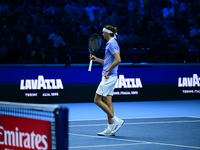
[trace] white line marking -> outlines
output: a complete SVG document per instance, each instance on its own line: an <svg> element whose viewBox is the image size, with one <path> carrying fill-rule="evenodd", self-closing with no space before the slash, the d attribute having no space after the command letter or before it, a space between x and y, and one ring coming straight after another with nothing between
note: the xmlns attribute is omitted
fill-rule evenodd
<svg viewBox="0 0 200 150"><path fill-rule="evenodd" d="M121 144L107 145L102 145L88 146L82 146L68 147L69 148L76 148L74 149L79 148L91 148L94 147L92 148L97 147L109 147L113 146L111 147L116 146L125 146L136 145L145 144L149 144L147 143L133 143L129 144Z"/></svg>
<svg viewBox="0 0 200 150"><path fill-rule="evenodd" d="M105 137L97 136L85 135L81 134L67 133L70 135L81 136L95 138L102 138L112 140L129 141L127 142L140 142L137 144L150 144L163 145L167 146L182 147L187 148L200 149L200 147L190 146L183 145L171 144L163 143L151 142L145 141L131 140L117 138ZM88 148L85 146L84 145L83 148ZM83 146L78 146L80 147L78 148L82 147ZM72 148L74 147L69 147ZM88 147L90 147L89 145ZM104 146L105 148L105 145Z"/></svg>
<svg viewBox="0 0 200 150"><path fill-rule="evenodd" d="M156 118L154 119L167 118L186 118L184 117L189 118L187 117L191 118L193 117L187 116L167 116L165 117L141 117L127 118L120 118L123 119L152 119ZM103 120L107 120L107 118L103 118L101 119L90 119L76 120L69 120L69 122L73 122L84 121L96 121Z"/></svg>
<svg viewBox="0 0 200 150"><path fill-rule="evenodd" d="M98 138L109 139L121 141L132 142L146 143L149 144L149 142L148 142L144 141L146 142L142 141L132 140L117 138L113 138L108 136L96 136L88 135L78 134L72 133L68 133L69 135L82 136L87 137Z"/></svg>
<svg viewBox="0 0 200 150"><path fill-rule="evenodd" d="M190 123L196 122L200 122L200 120L189 120L191 121L187 120L189 121L171 121L157 122L146 122L132 123L126 123L125 121L124 125L128 125L139 124L152 124L167 123L185 123L192 122ZM91 124L89 125L71 125L67 127L83 127L86 126L84 127L89 126L104 126L108 124Z"/></svg>
<svg viewBox="0 0 200 150"><path fill-rule="evenodd" d="M198 118L199 120L200 117L194 116L188 116L191 118Z"/></svg>

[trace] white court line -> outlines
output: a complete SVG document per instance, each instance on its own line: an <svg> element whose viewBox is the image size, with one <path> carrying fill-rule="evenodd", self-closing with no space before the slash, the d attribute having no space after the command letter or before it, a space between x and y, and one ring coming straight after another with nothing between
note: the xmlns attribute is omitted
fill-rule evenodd
<svg viewBox="0 0 200 150"><path fill-rule="evenodd" d="M132 143L130 144L121 144L107 145L102 145L88 146L82 146L68 147L69 148L76 148L74 149L79 148L77 149L82 148L88 148L101 147L107 147L120 146L125 146L136 145L147 144L149 143Z"/></svg>
<svg viewBox="0 0 200 150"><path fill-rule="evenodd" d="M151 144L162 145L169 146L178 147L191 148L196 149L200 149L200 147L190 146L183 145L171 144L164 143L152 142L145 141L131 140L124 139L118 138L104 137L100 136L96 136L86 135L80 134L68 133L69 135L80 136L95 138L102 138L112 140L126 141L131 142L140 142L137 144L141 143L139 144ZM79 148L87 148L91 146L86 147L88 146L79 146ZM76 148L76 146L74 147L68 147L71 148ZM101 145L97 146L100 147L101 147ZM106 146L104 145L103 145L104 147Z"/></svg>
<svg viewBox="0 0 200 150"><path fill-rule="evenodd" d="M200 119L200 117L194 116L188 116L191 118L196 118Z"/></svg>
<svg viewBox="0 0 200 150"><path fill-rule="evenodd" d="M127 118L120 118L123 119L155 119L170 118L194 118L190 116L167 116L165 117L141 117ZM76 120L69 120L67 121L72 122L87 121L96 121L107 120L107 118L104 118L100 119L90 119ZM196 118L198 118L197 116Z"/></svg>
<svg viewBox="0 0 200 150"><path fill-rule="evenodd" d="M97 136L87 135L79 134L71 133L67 133L70 135L81 136L87 137L98 138L107 139L111 140L109 139L121 141L132 142L145 143L150 144L151 142L142 141L132 140L118 138L114 138L106 136Z"/></svg>
<svg viewBox="0 0 200 150"><path fill-rule="evenodd" d="M126 123L125 121L124 125L128 125L139 124L152 124L167 123L185 123L192 122L190 123L196 122L200 122L200 120L189 120L191 121L187 120L189 121L171 121L157 122L146 122L132 123ZM84 127L89 126L104 126L108 124L91 124L89 125L71 125L67 127L83 127L86 126Z"/></svg>

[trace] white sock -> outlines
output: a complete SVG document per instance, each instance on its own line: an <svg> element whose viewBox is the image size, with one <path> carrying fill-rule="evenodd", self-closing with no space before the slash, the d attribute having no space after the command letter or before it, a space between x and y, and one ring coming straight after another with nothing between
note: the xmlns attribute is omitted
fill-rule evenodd
<svg viewBox="0 0 200 150"><path fill-rule="evenodd" d="M115 115L112 119L114 123L115 121L115 123L118 122L119 122L119 120Z"/></svg>
<svg viewBox="0 0 200 150"><path fill-rule="evenodd" d="M108 124L108 125L107 129L110 130L114 129L113 128L113 124Z"/></svg>

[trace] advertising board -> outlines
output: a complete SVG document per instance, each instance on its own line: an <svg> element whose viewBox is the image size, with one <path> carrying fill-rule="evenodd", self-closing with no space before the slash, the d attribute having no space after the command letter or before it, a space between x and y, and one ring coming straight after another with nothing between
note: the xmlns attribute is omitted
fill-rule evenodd
<svg viewBox="0 0 200 150"><path fill-rule="evenodd" d="M88 102L93 102L96 89L101 80L101 74L102 68L93 68L89 73L87 68L0 68L0 72L4 72L0 76L0 99L6 101L44 103L65 103ZM200 67L189 67L119 67L118 76L118 81L115 88L113 100L116 101L136 101L159 100L176 100L199 99L200 95Z"/></svg>
<svg viewBox="0 0 200 150"><path fill-rule="evenodd" d="M49 121L45 121L33 119L22 118L18 117L6 116L0 115L0 149L3 150L31 150L51 150L51 134L50 123Z"/></svg>

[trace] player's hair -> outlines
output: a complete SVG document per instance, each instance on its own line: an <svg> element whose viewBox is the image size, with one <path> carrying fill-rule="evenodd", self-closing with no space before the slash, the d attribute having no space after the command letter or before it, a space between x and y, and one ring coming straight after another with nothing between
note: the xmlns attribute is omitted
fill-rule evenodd
<svg viewBox="0 0 200 150"><path fill-rule="evenodd" d="M113 27L112 25L106 25L105 28L113 32L114 34L111 33L110 34L113 38L115 33L116 35L117 31L117 27Z"/></svg>

